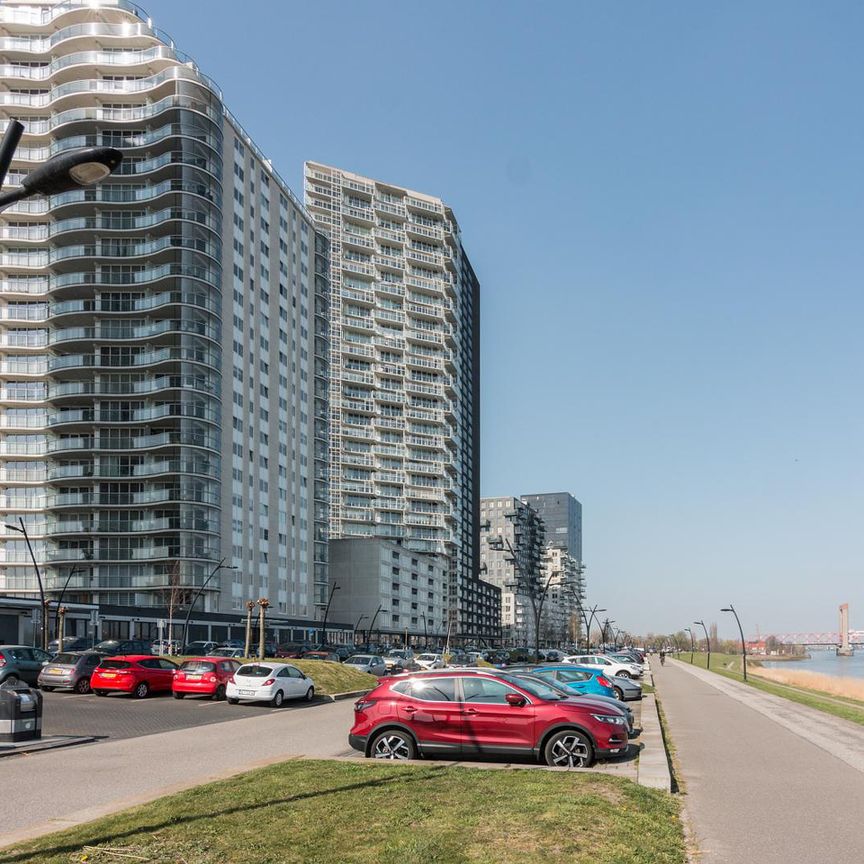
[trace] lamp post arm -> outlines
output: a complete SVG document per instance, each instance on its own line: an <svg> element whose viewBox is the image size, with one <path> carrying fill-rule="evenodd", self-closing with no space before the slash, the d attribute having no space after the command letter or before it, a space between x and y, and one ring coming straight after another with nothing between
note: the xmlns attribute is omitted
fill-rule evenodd
<svg viewBox="0 0 864 864"><path fill-rule="evenodd" d="M197 599L201 596L207 585L214 575L220 570L224 568L224 561L227 560L223 557L217 565L213 569L207 577L202 585L198 590L189 606L183 627L183 638L181 648L182 651L187 643L188 627L192 612Z"/></svg>
<svg viewBox="0 0 864 864"><path fill-rule="evenodd" d="M729 606L735 617L738 627L741 640L743 668L743 677L746 682L747 679L747 663L746 646L742 626L739 617L731 602Z"/></svg>

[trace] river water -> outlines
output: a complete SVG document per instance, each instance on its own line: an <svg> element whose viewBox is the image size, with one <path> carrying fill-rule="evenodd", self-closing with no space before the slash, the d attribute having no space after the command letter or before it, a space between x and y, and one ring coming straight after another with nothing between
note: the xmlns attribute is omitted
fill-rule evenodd
<svg viewBox="0 0 864 864"><path fill-rule="evenodd" d="M798 661L790 661L772 662L766 659L761 662L767 668L810 671L818 673L844 677L864 678L864 650L859 649L852 657L838 657L833 651L810 650L810 659Z"/></svg>

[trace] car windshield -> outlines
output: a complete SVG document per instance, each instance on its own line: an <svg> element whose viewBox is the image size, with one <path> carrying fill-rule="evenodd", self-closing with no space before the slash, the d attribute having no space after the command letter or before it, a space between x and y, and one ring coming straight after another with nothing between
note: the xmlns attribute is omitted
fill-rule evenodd
<svg viewBox="0 0 864 864"><path fill-rule="evenodd" d="M51 662L53 664L64 664L73 665L77 663L79 659L79 655L61 653L56 655Z"/></svg>
<svg viewBox="0 0 864 864"><path fill-rule="evenodd" d="M512 678L506 677L502 680L510 680L518 686L535 696L546 701L559 701L570 696L566 691L549 683L535 677L519 675Z"/></svg>
<svg viewBox="0 0 864 864"><path fill-rule="evenodd" d="M222 649L217 649L212 652L214 656L229 657L233 655L237 649L224 648Z"/></svg>
<svg viewBox="0 0 864 864"><path fill-rule="evenodd" d="M388 652L388 656L393 657L406 658L408 655L406 651L402 650L395 650L395 649Z"/></svg>
<svg viewBox="0 0 864 864"><path fill-rule="evenodd" d="M97 644L96 649L110 649L118 646L120 641L114 640L106 640Z"/></svg>
<svg viewBox="0 0 864 864"><path fill-rule="evenodd" d="M355 655L346 659L346 663L359 665L363 664L364 665L372 662L371 656L367 655Z"/></svg>
<svg viewBox="0 0 864 864"><path fill-rule="evenodd" d="M198 672L202 673L215 671L215 664L213 663L201 661L184 661L179 668L187 672Z"/></svg>
<svg viewBox="0 0 864 864"><path fill-rule="evenodd" d="M245 677L258 677L265 678L269 676L273 671L271 667L252 665L245 665L240 668L236 674Z"/></svg>
<svg viewBox="0 0 864 864"><path fill-rule="evenodd" d="M426 661L433 661L438 659L438 655L432 654L422 654L416 659Z"/></svg>
<svg viewBox="0 0 864 864"><path fill-rule="evenodd" d="M100 668L105 669L121 669L130 667L131 663L127 661L117 660L106 660L101 661Z"/></svg>

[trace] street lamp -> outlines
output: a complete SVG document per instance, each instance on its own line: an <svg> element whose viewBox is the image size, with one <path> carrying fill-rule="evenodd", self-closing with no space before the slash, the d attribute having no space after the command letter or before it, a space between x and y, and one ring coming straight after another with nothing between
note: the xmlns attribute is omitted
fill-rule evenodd
<svg viewBox="0 0 864 864"><path fill-rule="evenodd" d="M587 649L590 653L591 646L590 637L590 629L596 614L608 611L604 608L600 608L596 605L590 610L591 612L587 627ZM598 622L599 624L599 617L597 617Z"/></svg>
<svg viewBox="0 0 864 864"><path fill-rule="evenodd" d="M108 147L89 147L58 154L40 165L23 178L20 187L0 195L0 210L20 200L36 195L52 195L98 183L114 172L123 159L121 151ZM4 180L18 144L24 131L24 126L18 120L11 120L0 145L0 186Z"/></svg>
<svg viewBox="0 0 864 864"><path fill-rule="evenodd" d="M187 641L188 627L194 605L203 592L209 582L216 573L224 569L231 570L236 568L224 565L225 558L222 558L209 574L202 585L198 590L189 606L183 627L183 636L181 646L181 650L185 648Z"/></svg>
<svg viewBox="0 0 864 864"><path fill-rule="evenodd" d="M729 606L721 609L722 612L731 612L734 614L739 630L741 641L743 665L743 677L746 682L747 678L747 671L746 648L743 631L739 617L731 602Z"/></svg>
<svg viewBox="0 0 864 864"><path fill-rule="evenodd" d="M380 612L383 611L383 605L379 605L371 621L367 634L369 638L366 639L367 649L368 649L369 640L371 636L374 629L375 622Z"/></svg>
<svg viewBox="0 0 864 864"><path fill-rule="evenodd" d="M694 657L694 638L693 633L691 628L688 627L683 629L690 634L691 646L691 656L690 660L692 666Z"/></svg>
<svg viewBox="0 0 864 864"><path fill-rule="evenodd" d="M706 627L703 620L700 620L692 622L695 624L701 625L705 632L707 647L707 668L710 669L710 661L711 649L710 638Z"/></svg>
<svg viewBox="0 0 864 864"><path fill-rule="evenodd" d="M326 645L326 626L330 607L335 591L341 590L341 586L334 582L329 595L328 602L326 607L321 630L321 638L320 643L324 648Z"/></svg>
<svg viewBox="0 0 864 864"><path fill-rule="evenodd" d="M58 632L58 639L63 639L59 634L59 615L65 594L73 575L80 573L86 572L87 568L79 567L76 566L71 569L67 576L67 578L59 597L57 601L57 609L55 626ZM63 650L62 641L58 645L59 652Z"/></svg>
<svg viewBox="0 0 864 864"><path fill-rule="evenodd" d="M365 615L361 615L358 619L353 631L353 641L356 646L356 634L360 624L363 620L369 617Z"/></svg>
<svg viewBox="0 0 864 864"><path fill-rule="evenodd" d="M5 522L5 527L10 530L21 533L24 537L36 575L42 606L41 635L41 646L43 650L47 650L48 634L47 624L48 608L48 601L46 600L43 582L41 575L25 525L22 517L19 517L19 527Z"/></svg>
<svg viewBox="0 0 864 864"><path fill-rule="evenodd" d="M425 613L421 611L421 616L423 620L424 628L424 650L428 650L428 634L427 621Z"/></svg>

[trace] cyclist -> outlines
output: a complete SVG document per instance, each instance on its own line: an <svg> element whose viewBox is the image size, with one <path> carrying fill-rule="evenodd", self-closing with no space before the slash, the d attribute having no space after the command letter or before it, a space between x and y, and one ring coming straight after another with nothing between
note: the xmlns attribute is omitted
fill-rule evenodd
<svg viewBox="0 0 864 864"><path fill-rule="evenodd" d="M665 660L666 654L665 649L661 649L660 652L660 660L661 666L665 665Z"/></svg>

